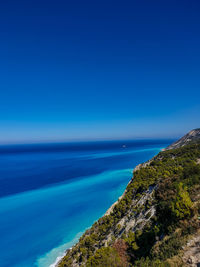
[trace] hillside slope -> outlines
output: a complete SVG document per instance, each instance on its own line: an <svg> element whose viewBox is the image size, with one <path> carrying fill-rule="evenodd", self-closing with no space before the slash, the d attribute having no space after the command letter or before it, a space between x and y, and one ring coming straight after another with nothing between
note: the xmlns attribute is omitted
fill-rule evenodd
<svg viewBox="0 0 200 267"><path fill-rule="evenodd" d="M61 267L65 266L108 267L149 266L182 266L186 265L193 266L198 263L198 254L195 259L190 252L190 248L186 241L195 239L193 235L198 235L200 203L200 141L199 129L189 133L190 138L181 139L165 151L161 152L151 160L146 163L140 165L135 169L133 177L129 183L122 197L109 210L105 215L101 218L89 229L85 233L78 242L72 249L67 251L65 256L57 266Z"/></svg>
<svg viewBox="0 0 200 267"><path fill-rule="evenodd" d="M190 142L195 142L199 140L200 138L200 128L192 130L180 139L172 144L166 148L166 150L173 149L175 149L183 146L188 144Z"/></svg>

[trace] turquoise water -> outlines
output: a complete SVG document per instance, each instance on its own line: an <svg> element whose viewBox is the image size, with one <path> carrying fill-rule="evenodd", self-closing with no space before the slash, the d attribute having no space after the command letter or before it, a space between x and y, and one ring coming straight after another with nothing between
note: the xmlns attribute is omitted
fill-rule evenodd
<svg viewBox="0 0 200 267"><path fill-rule="evenodd" d="M63 255L64 251L75 243L83 232L105 213L112 203L116 201L123 192L132 175L133 168L138 164L147 160L159 152L161 148L166 146L171 142L166 140L152 140L150 141L137 141L86 143L74 144L62 144L4 147L0 148L0 242L0 266L24 267L35 266L43 267L54 266L55 261Z"/></svg>

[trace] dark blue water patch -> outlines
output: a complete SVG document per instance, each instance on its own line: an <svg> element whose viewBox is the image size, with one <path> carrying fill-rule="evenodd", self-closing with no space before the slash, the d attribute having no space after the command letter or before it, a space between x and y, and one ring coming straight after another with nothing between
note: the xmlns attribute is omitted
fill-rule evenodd
<svg viewBox="0 0 200 267"><path fill-rule="evenodd" d="M60 144L36 145L23 145L21 149L17 146L2 149L1 154L6 149L6 155L0 155L0 197L1 197L39 188L62 182L69 182L78 177L84 178L85 176L97 174L107 170L127 168L131 166L131 162L141 163L143 154L143 151L137 151L138 148L146 149L146 156L151 155L151 150L156 146L162 146L170 142L165 140L164 144L159 140L152 140L149 142L145 140L141 146L141 141L130 141L126 142L125 149L123 146L124 142L106 142L105 144L102 142L97 143L81 144L78 151L78 144L65 144L63 149ZM52 151L54 147L56 151ZM96 151L98 147L100 151Z"/></svg>
<svg viewBox="0 0 200 267"><path fill-rule="evenodd" d="M45 153L52 152L71 152L69 153L77 152L81 153L82 150L84 153L87 151L93 152L98 151L96 152L105 151L113 151L121 149L124 145L128 149L147 146L157 146L165 144L169 144L173 142L173 139L144 139L140 140L127 140L105 141L99 141L81 142L59 143L54 143L32 144L26 144L4 145L0 145L0 154L9 154L22 153L45 152Z"/></svg>

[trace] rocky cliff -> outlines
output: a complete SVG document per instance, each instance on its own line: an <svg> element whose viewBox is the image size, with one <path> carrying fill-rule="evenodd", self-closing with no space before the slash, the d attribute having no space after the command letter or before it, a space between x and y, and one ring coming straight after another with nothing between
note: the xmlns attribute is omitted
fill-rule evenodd
<svg viewBox="0 0 200 267"><path fill-rule="evenodd" d="M192 130L190 132L185 135L180 139L172 144L166 148L166 150L173 149L175 149L183 146L188 144L190 142L195 142L200 140L200 128Z"/></svg>

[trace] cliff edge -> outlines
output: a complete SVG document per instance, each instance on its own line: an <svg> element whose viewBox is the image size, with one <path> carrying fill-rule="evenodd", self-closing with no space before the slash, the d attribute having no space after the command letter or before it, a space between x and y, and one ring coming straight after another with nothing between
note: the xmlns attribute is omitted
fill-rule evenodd
<svg viewBox="0 0 200 267"><path fill-rule="evenodd" d="M157 266L161 267L168 266L199 266L200 252L198 240L199 240L200 216L199 218L200 205L200 128L190 132L149 161L140 165L135 168L133 176L121 198L108 210L106 214L84 233L77 244L67 251L65 256L58 264L59 267L78 267L82 266L91 267L102 267Z"/></svg>
<svg viewBox="0 0 200 267"><path fill-rule="evenodd" d="M188 144L190 142L198 142L200 139L200 128L192 130L190 132L185 135L180 139L169 146L164 150L166 150L175 149L183 146Z"/></svg>

